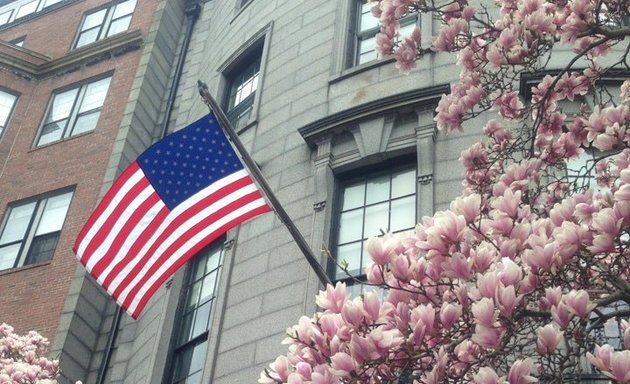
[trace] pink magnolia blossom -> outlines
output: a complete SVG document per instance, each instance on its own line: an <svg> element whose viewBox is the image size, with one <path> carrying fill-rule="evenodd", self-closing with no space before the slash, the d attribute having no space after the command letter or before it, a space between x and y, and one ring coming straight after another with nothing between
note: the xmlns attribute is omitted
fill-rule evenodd
<svg viewBox="0 0 630 384"><path fill-rule="evenodd" d="M315 299L322 311L302 319L288 331L286 356L262 375L259 382L332 384L343 383L398 382L403 374L413 381L426 383L469 382L484 384L528 384L535 381L558 382L587 372L586 360L612 381L630 384L630 333L627 319L622 319L622 352L607 345L593 347L592 326L611 314L610 299L630 302L627 286L630 275L630 80L624 80L619 93L608 81L628 60L630 30L623 23L630 10L627 3L615 0L507 0L498 2L497 13L472 8L468 1L432 2L409 0L369 0L382 28L376 36L378 56L394 56L403 72L442 62L438 52L452 52L460 71L447 94L442 95L435 110L435 125L450 135L466 129L471 145L461 152L463 190L447 209L421 218L414 230L369 240L366 248L373 261L364 270L368 283L379 287L382 297L373 292L350 298L343 283L325 287ZM423 49L419 28L410 36L400 36L400 16L423 14L442 24L430 45L431 55ZM571 166L587 154L597 157L593 170ZM447 140L436 143L436 151L444 150L445 160L456 142ZM414 82L425 73L419 71L407 78ZM456 175L441 175L443 182Z"/></svg>
<svg viewBox="0 0 630 384"><path fill-rule="evenodd" d="M562 332L557 329L553 324L549 324L545 326L538 328L537 333L537 339L536 348L538 353L542 355L552 353L555 351L559 344L562 340Z"/></svg>

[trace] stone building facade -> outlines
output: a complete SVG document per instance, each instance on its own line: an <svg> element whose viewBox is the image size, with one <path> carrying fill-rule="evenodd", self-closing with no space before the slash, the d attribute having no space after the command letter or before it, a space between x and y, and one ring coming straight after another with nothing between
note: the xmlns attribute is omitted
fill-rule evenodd
<svg viewBox="0 0 630 384"><path fill-rule="evenodd" d="M312 247L333 280L344 279L321 249L348 261L350 270L360 274L367 257L362 250L365 239L384 230L398 231L412 228L417 219L447 206L461 189L461 173L457 160L461 152L479 135L474 129L464 134L448 136L436 130L432 111L457 75L451 56L429 56L409 75L400 74L393 60L374 61L373 40L377 27L362 1L215 0L196 4L162 0L156 6L171 23L161 23L156 16L151 32L163 32L179 42L176 54L183 64L176 84L175 101L164 110L168 131L178 130L209 112L197 92L197 80L202 80L225 110L247 148L288 213ZM198 255L155 295L136 321L123 314L104 383L239 383L256 381L262 369L281 352L286 328L315 310L314 297L322 286L279 219L271 212L241 224ZM99 296L92 282L78 269L66 301L77 302L74 309L63 314L62 321L79 323L94 317L101 319L99 331L70 326L67 334L80 338L86 330L96 346L87 365L65 366L63 357L77 352L57 342L66 379L88 378L87 383L94 382L115 312L114 304ZM119 131L105 177L105 187L162 131L143 122L144 114L125 114L124 125ZM132 92L127 111L140 102L159 106L165 95L154 92L153 83L163 78L138 73L132 88L148 83L147 91ZM405 27L421 26L424 36L430 36L437 26L429 17L404 20ZM99 313L81 303L97 301L109 304ZM194 8L201 12L191 28L189 18ZM152 53L145 48L140 63L150 62Z"/></svg>

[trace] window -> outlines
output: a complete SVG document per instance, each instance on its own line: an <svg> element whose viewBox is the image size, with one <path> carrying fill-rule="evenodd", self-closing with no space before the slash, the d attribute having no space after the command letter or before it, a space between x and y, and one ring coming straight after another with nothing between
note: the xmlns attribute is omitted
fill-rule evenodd
<svg viewBox="0 0 630 384"><path fill-rule="evenodd" d="M69 137L93 130L96 128L98 120L107 92L110 83L111 77L102 79L56 93L53 97L51 105L37 141L37 146L43 145Z"/></svg>
<svg viewBox="0 0 630 384"><path fill-rule="evenodd" d="M75 49L96 41L127 30L129 26L136 3L136 0L128 0L103 9L93 12L86 15L81 26L77 40L75 44Z"/></svg>
<svg viewBox="0 0 630 384"><path fill-rule="evenodd" d="M213 245L203 251L194 259L189 279L185 287L186 291L185 301L180 318L180 325L178 329L178 335L173 356L174 368L171 383L175 384L184 383L201 383L208 342L208 332L218 279L218 275L221 263L222 249L220 245Z"/></svg>
<svg viewBox="0 0 630 384"><path fill-rule="evenodd" d="M234 128L238 129L247 125L252 113L256 91L259 79L261 59L261 49L257 51L243 60L243 64L234 70L228 75L229 87L227 106L227 115Z"/></svg>
<svg viewBox="0 0 630 384"><path fill-rule="evenodd" d="M377 59L376 46L376 35L380 30L380 25L378 19L373 16L371 11L372 5L368 4L365 0L354 0L358 1L356 14L355 37L355 41L353 45L354 51L350 66L363 64ZM409 36L417 25L418 15L410 15L403 17L400 21L400 26L399 34L402 36Z"/></svg>
<svg viewBox="0 0 630 384"><path fill-rule="evenodd" d="M4 2L6 6L0 6L0 8L4 8L0 12L0 25L6 24L14 21L22 17L27 16L42 11L47 8L64 0L34 0L30 1L26 0L17 0L15 1Z"/></svg>
<svg viewBox="0 0 630 384"><path fill-rule="evenodd" d="M66 192L64 193L10 206L0 236L0 270L18 267L24 265L50 260L53 255L73 193Z"/></svg>
<svg viewBox="0 0 630 384"><path fill-rule="evenodd" d="M346 261L348 273L359 278L364 277L364 268L371 262L366 250L367 239L381 234L381 230L388 232L398 232L413 229L416 223L416 168L406 168L389 172L366 176L349 182L342 186L340 198L340 209L338 215L338 232L336 238L336 257L339 262ZM334 273L333 280L339 281L344 280L351 286L352 280L338 266ZM358 293L359 289L349 290L353 293Z"/></svg>
<svg viewBox="0 0 630 384"><path fill-rule="evenodd" d="M13 12L13 10L9 10L9 11L2 13L0 13L0 25L2 25L8 23L10 19Z"/></svg>
<svg viewBox="0 0 630 384"><path fill-rule="evenodd" d="M10 116L13 110L13 108L17 99L17 96L0 90L0 137L1 137L7 125Z"/></svg>
<svg viewBox="0 0 630 384"><path fill-rule="evenodd" d="M15 46L22 47L25 39L25 37L20 37L22 38L15 39L11 41L9 41L9 43Z"/></svg>

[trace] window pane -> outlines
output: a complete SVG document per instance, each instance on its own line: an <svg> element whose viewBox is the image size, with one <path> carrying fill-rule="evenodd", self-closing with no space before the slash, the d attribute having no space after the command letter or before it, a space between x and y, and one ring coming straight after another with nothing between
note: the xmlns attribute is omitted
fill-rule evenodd
<svg viewBox="0 0 630 384"><path fill-rule="evenodd" d="M360 28L359 26L360 31L364 31L368 29L375 28L379 27L379 23L378 19L373 16L371 10L372 6L366 3L361 5L361 9Z"/></svg>
<svg viewBox="0 0 630 384"><path fill-rule="evenodd" d="M8 23L11 15L12 14L12 10L9 11L1 14L0 15L0 25Z"/></svg>
<svg viewBox="0 0 630 384"><path fill-rule="evenodd" d="M71 134L71 136L78 135L78 134L94 130L96 128L100 114L100 110L96 112L87 114L86 115L78 116Z"/></svg>
<svg viewBox="0 0 630 384"><path fill-rule="evenodd" d="M42 132L38 141L37 145L44 145L61 139L64 130L68 120L60 120L60 121L47 124L42 128Z"/></svg>
<svg viewBox="0 0 630 384"><path fill-rule="evenodd" d="M24 264L29 264L51 260L53 256L60 234L60 232L53 233L34 237L32 241Z"/></svg>
<svg viewBox="0 0 630 384"><path fill-rule="evenodd" d="M34 12L36 11L38 3L38 0L27 3L21 6L17 12L15 19L19 18Z"/></svg>
<svg viewBox="0 0 630 384"><path fill-rule="evenodd" d="M217 273L213 272L208 275L203 279L203 283L200 297L199 302L202 302L213 296L216 281Z"/></svg>
<svg viewBox="0 0 630 384"><path fill-rule="evenodd" d="M220 248L211 253L209 257L207 257L206 262L206 266L205 270L207 274L208 273L218 268L220 260L221 252Z"/></svg>
<svg viewBox="0 0 630 384"><path fill-rule="evenodd" d="M1 91L0 92L0 135L2 132L2 128L6 127L7 121L12 110L14 104L17 97L11 94Z"/></svg>
<svg viewBox="0 0 630 384"><path fill-rule="evenodd" d="M102 107L107 93L108 88L110 83L111 77L109 77L104 79L96 81L87 85L86 91L82 101L79 113Z"/></svg>
<svg viewBox="0 0 630 384"><path fill-rule="evenodd" d="M415 211L416 203L415 205L416 196L415 195L392 201L391 206L390 231L394 232L413 228L415 225Z"/></svg>
<svg viewBox="0 0 630 384"><path fill-rule="evenodd" d="M402 197L406 195L415 194L416 190L416 173L413 169L394 174L392 177L392 198Z"/></svg>
<svg viewBox="0 0 630 384"><path fill-rule="evenodd" d="M207 347L207 342L202 342L194 347L190 364L189 373L192 374L202 370L205 362Z"/></svg>
<svg viewBox="0 0 630 384"><path fill-rule="evenodd" d="M338 242L339 244L362 239L362 233L363 209L356 209L356 210L345 212L341 214L339 226L339 235Z"/></svg>
<svg viewBox="0 0 630 384"><path fill-rule="evenodd" d="M388 202L386 202L365 208L365 218L364 223L365 227L363 235L364 239L372 236L376 236L381 234L381 229L386 232L388 229L388 210L389 206Z"/></svg>
<svg viewBox="0 0 630 384"><path fill-rule="evenodd" d="M120 3L115 6L115 10L113 15L113 19L117 19L125 15L131 14L134 10L136 4L136 0L130 0Z"/></svg>
<svg viewBox="0 0 630 384"><path fill-rule="evenodd" d="M46 0L44 3L44 8L52 5L62 1L63 0Z"/></svg>
<svg viewBox="0 0 630 384"><path fill-rule="evenodd" d="M196 315L191 334L191 338L195 338L204 332L208 330L208 323L211 309L212 305L212 300L199 307L196 312Z"/></svg>
<svg viewBox="0 0 630 384"><path fill-rule="evenodd" d="M193 348L190 347L178 353L178 357L176 361L176 365L174 375L174 380L178 381L183 378L187 377L189 371L191 359L192 359Z"/></svg>
<svg viewBox="0 0 630 384"><path fill-rule="evenodd" d="M9 246L0 247L0 270L8 269L14 267L21 245L21 243L17 243Z"/></svg>
<svg viewBox="0 0 630 384"><path fill-rule="evenodd" d="M344 191L343 198L343 205L342 209L343 211L365 205L364 204L365 184L362 180L361 182L354 185L347 186Z"/></svg>
<svg viewBox="0 0 630 384"><path fill-rule="evenodd" d="M375 60L378 58L375 51L376 45L376 39L371 38L364 40L359 41L359 54L358 63L361 64L366 63L369 61Z"/></svg>
<svg viewBox="0 0 630 384"><path fill-rule="evenodd" d="M112 21L106 35L106 37L108 37L115 34L126 31L128 28L130 24L131 19L131 15L130 15Z"/></svg>
<svg viewBox="0 0 630 384"><path fill-rule="evenodd" d="M183 344L187 342L191 339L190 335L191 333L194 316L195 312L191 312L183 316L181 325L180 326L180 332L179 345Z"/></svg>
<svg viewBox="0 0 630 384"><path fill-rule="evenodd" d="M76 96L79 88L75 88L55 95L54 98L47 122L57 121L60 120L65 119L69 116L75 101Z"/></svg>
<svg viewBox="0 0 630 384"><path fill-rule="evenodd" d="M201 281L199 281L194 284L191 286L189 294L187 304L186 306L187 310L191 308L196 307L199 301L199 294L201 287Z"/></svg>
<svg viewBox="0 0 630 384"><path fill-rule="evenodd" d="M0 244L5 244L23 239L32 216L36 203L36 202L10 208L11 209L1 237L0 235Z"/></svg>
<svg viewBox="0 0 630 384"><path fill-rule="evenodd" d="M97 40L99 31L99 28L94 28L89 30L88 30L81 33L77 42L76 47L77 48L88 44L93 42Z"/></svg>
<svg viewBox="0 0 630 384"><path fill-rule="evenodd" d="M416 26L416 22L415 24L416 19L414 16L413 18L405 20L406 21L401 21L401 26L399 30L399 39L405 38L411 36L412 33Z"/></svg>
<svg viewBox="0 0 630 384"><path fill-rule="evenodd" d="M81 31L85 31L92 28L99 26L102 24L106 14L107 9L104 9L90 14L86 16L86 17L81 28Z"/></svg>
<svg viewBox="0 0 630 384"><path fill-rule="evenodd" d="M44 209L35 235L40 235L53 232L60 231L62 227L72 197L72 193L67 193L65 194L49 198L45 203Z"/></svg>
<svg viewBox="0 0 630 384"><path fill-rule="evenodd" d="M361 254L362 242L356 242L350 244L339 246L337 249L337 253L336 258L340 265L344 259L348 264L348 270L351 275L357 275L362 274L361 261ZM336 273L336 279L342 279L347 277L346 273L337 266Z"/></svg>
<svg viewBox="0 0 630 384"><path fill-rule="evenodd" d="M366 199L366 205L387 200L389 199L390 175L383 175L383 176L376 178L368 180L367 184Z"/></svg>

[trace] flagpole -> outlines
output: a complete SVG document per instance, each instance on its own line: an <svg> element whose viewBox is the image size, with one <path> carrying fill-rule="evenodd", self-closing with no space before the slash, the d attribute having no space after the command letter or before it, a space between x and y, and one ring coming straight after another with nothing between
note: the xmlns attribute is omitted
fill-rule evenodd
<svg viewBox="0 0 630 384"><path fill-rule="evenodd" d="M268 200L272 208L289 231L297 245L303 254L323 285L332 284L328 276L310 247L304 238L274 194L256 163L247 152L227 117L223 111L208 91L207 85L198 79L198 90L204 102L215 115L220 125L235 147L249 171Z"/></svg>

